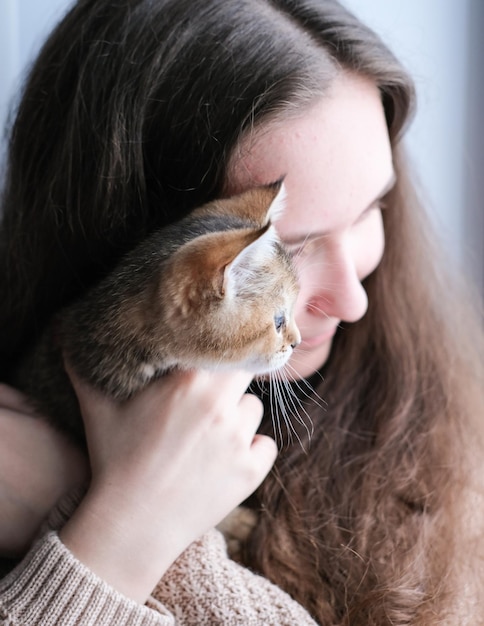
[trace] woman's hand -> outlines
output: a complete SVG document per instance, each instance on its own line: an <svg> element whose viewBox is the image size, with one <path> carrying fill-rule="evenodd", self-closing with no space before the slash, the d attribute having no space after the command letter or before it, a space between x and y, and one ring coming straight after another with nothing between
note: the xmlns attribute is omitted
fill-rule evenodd
<svg viewBox="0 0 484 626"><path fill-rule="evenodd" d="M88 480L88 463L84 455L69 442L65 437L53 429L44 419L39 417L22 394L4 384L0 384L0 557L19 557L26 552L44 520L59 499L65 494Z"/></svg>
<svg viewBox="0 0 484 626"><path fill-rule="evenodd" d="M61 538L80 560L118 590L140 602L144 602L154 586L171 564L190 543L216 524L257 488L271 468L277 453L275 442L270 438L255 434L262 416L262 404L256 397L244 393L253 376L247 373L192 372L169 373L127 403L117 403L88 388L71 374L85 422L92 474L92 483L81 505L61 532Z"/></svg>

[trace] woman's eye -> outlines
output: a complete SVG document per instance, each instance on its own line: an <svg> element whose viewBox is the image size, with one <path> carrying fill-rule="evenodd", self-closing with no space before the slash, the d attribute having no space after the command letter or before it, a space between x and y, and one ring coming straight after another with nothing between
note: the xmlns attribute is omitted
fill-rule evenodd
<svg viewBox="0 0 484 626"><path fill-rule="evenodd" d="M289 255L293 261L297 261L306 256L308 251L308 247L306 243L305 245L297 247L298 248L290 248L287 250Z"/></svg>
<svg viewBox="0 0 484 626"><path fill-rule="evenodd" d="M356 224L362 222L370 215L375 211L379 211L380 213L385 207L385 203L384 205L383 201L379 201L364 211L359 217L356 221Z"/></svg>
<svg viewBox="0 0 484 626"><path fill-rule="evenodd" d="M302 250L301 248L298 248L294 249L288 249L287 251L289 255L292 259L294 259L300 256L302 252Z"/></svg>
<svg viewBox="0 0 484 626"><path fill-rule="evenodd" d="M357 218L351 226L356 227L363 223L369 216L375 210L376 206L372 206L364 210Z"/></svg>
<svg viewBox="0 0 484 626"><path fill-rule="evenodd" d="M279 313L274 316L274 322L275 328L278 333L285 327L286 321L285 315L283 313Z"/></svg>
<svg viewBox="0 0 484 626"><path fill-rule="evenodd" d="M319 238L310 239L304 242L303 244L296 247L288 247L287 249L289 254L291 258L295 261L305 258L314 253L316 253L322 248L323 242L321 237L317 237Z"/></svg>

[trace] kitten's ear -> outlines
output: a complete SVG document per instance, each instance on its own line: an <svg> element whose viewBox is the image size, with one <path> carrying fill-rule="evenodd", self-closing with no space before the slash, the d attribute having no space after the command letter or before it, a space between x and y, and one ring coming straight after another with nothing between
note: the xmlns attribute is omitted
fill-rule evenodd
<svg viewBox="0 0 484 626"><path fill-rule="evenodd" d="M270 186L275 194L273 199L268 208L267 214L266 218L268 222L274 223L276 221L281 217L284 212L287 194L284 182L284 178L270 185Z"/></svg>
<svg viewBox="0 0 484 626"><path fill-rule="evenodd" d="M249 223L258 229L276 221L283 213L285 204L286 192L283 178L273 183L253 188L228 198L216 200L195 210L192 214L202 216L229 216L241 219Z"/></svg>
<svg viewBox="0 0 484 626"><path fill-rule="evenodd" d="M274 184L250 190L227 200L216 201L194 211L199 216L238 216L248 227L204 234L188 242L175 252L170 262L170 278L165 281L170 291L170 297L181 315L187 315L204 301L232 297L242 287L247 279L255 274L274 251L274 244L278 239L272 221L279 217L283 209L285 194L285 189L282 180Z"/></svg>
<svg viewBox="0 0 484 626"><path fill-rule="evenodd" d="M242 289L248 278L254 277L261 269L266 262L274 253L274 245L279 241L275 230L272 225L268 224L260 230L254 232L255 238L251 243L242 248L235 258L226 265L223 272L223 281L222 286L223 294L227 297L233 297L242 286Z"/></svg>
<svg viewBox="0 0 484 626"><path fill-rule="evenodd" d="M230 296L237 292L238 288L244 284L248 277L258 271L274 252L274 246L279 240L272 223L281 217L285 207L286 192L283 179L272 184L246 193L269 194L270 202L266 200L265 213L262 220L263 226L254 233L254 239L250 244L242 248L235 258L225 266L223 285L224 294Z"/></svg>
<svg viewBox="0 0 484 626"><path fill-rule="evenodd" d="M235 276L240 276L243 260L249 261L248 250L253 256L258 250L261 254L259 247L252 247L265 233L251 229L237 229L239 230L217 232L202 235L184 245L175 252L166 271L166 277L162 287L168 291L168 295L180 314L187 315L193 310L197 309L205 301L223 298L233 293ZM265 227L263 231L269 231L270 227Z"/></svg>

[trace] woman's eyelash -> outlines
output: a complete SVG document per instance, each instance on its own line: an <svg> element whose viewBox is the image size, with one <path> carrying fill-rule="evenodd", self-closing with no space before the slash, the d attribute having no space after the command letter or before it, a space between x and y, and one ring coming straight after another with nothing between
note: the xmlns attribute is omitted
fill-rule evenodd
<svg viewBox="0 0 484 626"><path fill-rule="evenodd" d="M313 241L306 241L306 242L299 246L295 248L287 248L287 251L289 255L292 259L296 259L306 253L311 247L313 243Z"/></svg>
<svg viewBox="0 0 484 626"><path fill-rule="evenodd" d="M314 246L318 239L309 239L300 245L297 245L297 247L292 247L287 244L285 246L287 254L293 259L296 259L309 251ZM389 207L385 199L377 200L377 201L360 214L355 223L356 224L363 220L374 210L385 210Z"/></svg>
<svg viewBox="0 0 484 626"><path fill-rule="evenodd" d="M364 220L373 210L384 210L387 208L387 204L382 200L379 200L365 210L357 219L355 223L359 223L359 222Z"/></svg>
<svg viewBox="0 0 484 626"><path fill-rule="evenodd" d="M286 248L286 250L288 254L291 258L295 258L300 254L303 249L304 248L297 248L293 249L289 248Z"/></svg>

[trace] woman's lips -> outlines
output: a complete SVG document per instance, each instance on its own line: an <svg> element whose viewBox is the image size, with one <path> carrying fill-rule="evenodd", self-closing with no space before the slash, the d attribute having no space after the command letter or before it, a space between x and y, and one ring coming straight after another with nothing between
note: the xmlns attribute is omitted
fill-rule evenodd
<svg viewBox="0 0 484 626"><path fill-rule="evenodd" d="M321 334L312 337L304 338L303 339L299 347L306 348L314 348L318 347L322 345L332 338L336 332L338 326L336 326Z"/></svg>

